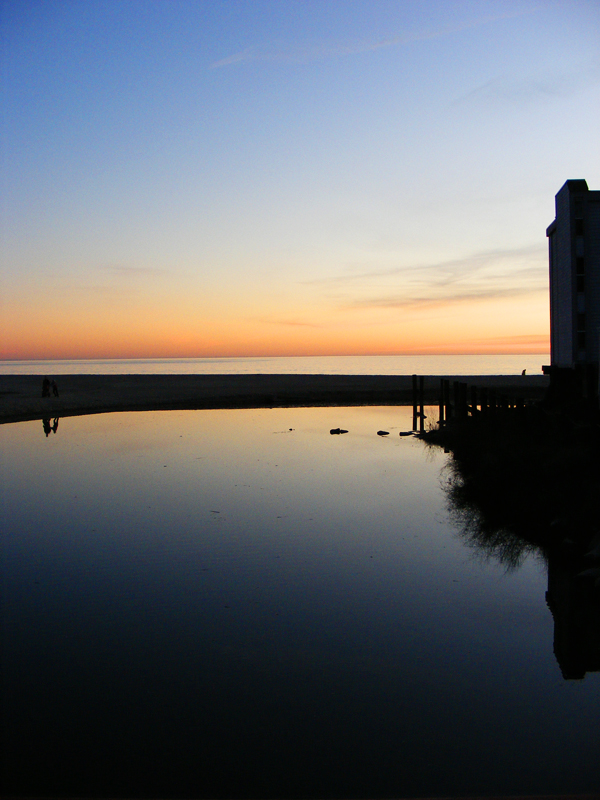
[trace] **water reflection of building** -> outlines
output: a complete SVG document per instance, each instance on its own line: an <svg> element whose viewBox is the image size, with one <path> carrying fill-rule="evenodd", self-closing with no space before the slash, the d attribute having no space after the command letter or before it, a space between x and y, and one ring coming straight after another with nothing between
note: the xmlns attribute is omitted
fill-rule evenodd
<svg viewBox="0 0 600 800"><path fill-rule="evenodd" d="M551 367L544 370L550 373L552 382L563 382L576 375L582 378L582 387L591 389L596 395L598 384L598 366L600 359L600 191L590 191L585 180L568 180L556 195L556 218L546 231L549 241L551 342Z"/></svg>
<svg viewBox="0 0 600 800"><path fill-rule="evenodd" d="M598 470L586 467L586 458L580 467L572 458L569 465L575 479L572 484L564 485L564 475L553 470L542 474L540 462L526 460L524 450L515 461L515 439L506 451L495 442L494 447L477 449L476 455L458 457L455 451L447 470L446 490L450 512L464 544L479 551L487 559L498 560L508 571L518 569L527 557L534 555L543 559L547 565L548 579L546 602L552 614L554 626L554 654L564 679L583 679L586 673L600 671L600 534L597 527L599 517L597 500ZM553 458L551 450L543 450L541 458ZM497 462L490 459L490 452L496 452Z"/></svg>
<svg viewBox="0 0 600 800"><path fill-rule="evenodd" d="M548 559L548 588L546 599L554 620L554 652L564 678L569 679L583 679L586 673L600 671L600 594L593 579L583 577L579 574L584 568L579 559L572 563L566 562L562 555L554 556L550 555Z"/></svg>

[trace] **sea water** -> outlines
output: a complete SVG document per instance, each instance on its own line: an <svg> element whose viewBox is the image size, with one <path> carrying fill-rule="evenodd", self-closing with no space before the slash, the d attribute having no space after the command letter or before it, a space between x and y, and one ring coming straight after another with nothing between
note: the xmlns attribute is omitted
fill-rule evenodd
<svg viewBox="0 0 600 800"><path fill-rule="evenodd" d="M50 374L54 375L73 374L286 374L401 375L518 375L525 369L529 375L542 374L542 365L549 363L549 354L495 355L356 356L272 357L238 358L148 359L57 360L21 361L0 361L0 374Z"/></svg>
<svg viewBox="0 0 600 800"><path fill-rule="evenodd" d="M412 428L410 409L390 407L348 408L319 408L115 413L0 426L3 592L2 631L3 793L33 796L316 798L523 795L594 792L600 784L598 757L600 674L588 673L582 681L565 681L553 652L554 622L545 600L547 577L544 561L532 553L513 571L497 556L475 550L450 507L448 456L403 433Z"/></svg>

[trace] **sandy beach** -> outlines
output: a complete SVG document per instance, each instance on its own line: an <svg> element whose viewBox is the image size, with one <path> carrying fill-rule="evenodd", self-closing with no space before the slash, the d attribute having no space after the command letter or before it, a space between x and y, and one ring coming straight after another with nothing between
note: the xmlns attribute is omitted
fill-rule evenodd
<svg viewBox="0 0 600 800"><path fill-rule="evenodd" d="M118 411L228 408L375 405L410 405L412 401L412 376L336 375L257 375L47 375L57 383L59 397L42 398L42 377L38 375L27 376L11 375L0 376L0 423ZM477 376L443 376L452 380L460 380L470 385L491 387L504 394L531 400L541 399L549 381L545 376ZM425 381L425 404L437 403L439 399L440 376L426 376Z"/></svg>

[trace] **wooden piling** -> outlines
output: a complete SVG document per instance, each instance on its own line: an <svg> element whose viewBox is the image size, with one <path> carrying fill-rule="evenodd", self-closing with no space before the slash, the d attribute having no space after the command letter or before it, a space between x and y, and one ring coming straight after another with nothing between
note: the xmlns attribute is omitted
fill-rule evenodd
<svg viewBox="0 0 600 800"><path fill-rule="evenodd" d="M465 419L471 416L513 412L522 418L528 409L527 404L523 398L504 395L499 393L493 387L480 387L459 381L452 381L441 377L439 393L439 426L442 427L450 422L451 418ZM413 426L416 431L418 418L419 420L419 431L424 432L424 377L413 376Z"/></svg>
<svg viewBox="0 0 600 800"><path fill-rule="evenodd" d="M445 379L444 384L444 402L446 410L446 420L450 420L453 416L453 408L451 400L451 396L450 381L447 379Z"/></svg>
<svg viewBox="0 0 600 800"><path fill-rule="evenodd" d="M457 381L453 381L452 388L452 396L454 416L460 417L460 383Z"/></svg>
<svg viewBox="0 0 600 800"><path fill-rule="evenodd" d="M488 392L487 387L481 387L479 392L480 398L480 407L482 415L488 413Z"/></svg>
<svg viewBox="0 0 600 800"><path fill-rule="evenodd" d="M475 416L477 414L478 398L478 390L476 386L470 386L470 411L472 416Z"/></svg>
<svg viewBox="0 0 600 800"><path fill-rule="evenodd" d="M445 405L444 403L445 393L444 381L443 377L440 381L439 402L439 407L438 412L439 419L438 423L441 428L445 424Z"/></svg>
<svg viewBox="0 0 600 800"><path fill-rule="evenodd" d="M417 431L418 405L418 377L415 373L412 376L412 398L413 416L413 420L412 425L413 431Z"/></svg>
<svg viewBox="0 0 600 800"><path fill-rule="evenodd" d="M461 418L465 418L468 414L467 389L467 384L462 382L455 382L455 412L457 417Z"/></svg>

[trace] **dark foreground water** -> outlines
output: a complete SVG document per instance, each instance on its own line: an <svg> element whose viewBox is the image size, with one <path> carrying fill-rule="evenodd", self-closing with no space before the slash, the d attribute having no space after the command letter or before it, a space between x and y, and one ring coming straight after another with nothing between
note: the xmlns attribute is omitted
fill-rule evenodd
<svg viewBox="0 0 600 800"><path fill-rule="evenodd" d="M0 426L2 469L2 619L3 791L8 794L143 797L386 797L593 792L599 787L600 674L588 672L584 680L564 680L553 652L554 623L545 601L547 578L544 564L532 555L513 573L465 546L445 496L446 456L398 433L411 428L410 410L386 407L171 412L112 414ZM349 433L330 435L339 426Z"/></svg>

